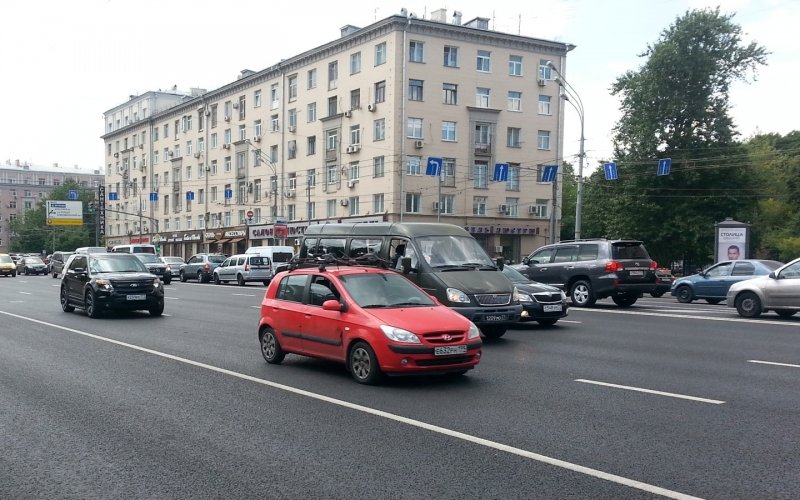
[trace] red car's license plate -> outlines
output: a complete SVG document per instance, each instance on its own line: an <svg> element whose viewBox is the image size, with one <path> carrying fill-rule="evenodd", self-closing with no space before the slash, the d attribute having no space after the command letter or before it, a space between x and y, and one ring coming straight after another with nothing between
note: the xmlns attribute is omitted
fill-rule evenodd
<svg viewBox="0 0 800 500"><path fill-rule="evenodd" d="M434 355L438 356L447 355L452 355L463 354L467 352L467 345L457 345L455 346L438 346L434 348Z"/></svg>

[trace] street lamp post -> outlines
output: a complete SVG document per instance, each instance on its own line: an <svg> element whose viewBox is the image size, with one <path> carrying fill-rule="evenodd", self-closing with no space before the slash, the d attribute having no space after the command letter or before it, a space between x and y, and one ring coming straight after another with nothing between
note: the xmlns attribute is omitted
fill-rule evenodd
<svg viewBox="0 0 800 500"><path fill-rule="evenodd" d="M584 180L583 175L583 167L585 152L585 140L584 129L585 125L584 114L584 106L576 90L569 84L561 73L555 66L552 61L548 61L546 65L558 75L556 81L561 87L560 98L572 105L579 115L580 125L580 139L576 199L575 225L574 240L581 240L582 210L582 201Z"/></svg>
<svg viewBox="0 0 800 500"><path fill-rule="evenodd" d="M279 180L275 163L259 149L254 146L249 139L245 139L246 144L250 147L252 147L261 160L268 164L273 173L274 185L272 183L272 178L270 181L270 190L273 194L273 205L272 209L273 213L273 224L277 222L278 210Z"/></svg>

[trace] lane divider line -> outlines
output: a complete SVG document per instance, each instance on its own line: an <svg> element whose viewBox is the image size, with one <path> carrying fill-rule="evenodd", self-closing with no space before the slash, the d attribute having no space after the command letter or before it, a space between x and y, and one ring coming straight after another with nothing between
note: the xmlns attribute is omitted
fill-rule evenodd
<svg viewBox="0 0 800 500"><path fill-rule="evenodd" d="M787 363L773 362L757 360L749 360L746 362L752 363L769 365L787 367L796 368L800 368L800 364L791 364Z"/></svg>
<svg viewBox="0 0 800 500"><path fill-rule="evenodd" d="M670 397L695 401L713 404L724 404L725 401L704 398L660 391L630 386L621 385L584 379L574 379L577 382L596 385L627 390Z"/></svg>
<svg viewBox="0 0 800 500"><path fill-rule="evenodd" d="M659 317L690 319L696 319L712 321L732 322L736 322L752 324L764 324L780 326L800 327L800 322L796 321L793 322L779 321L777 317L775 321L763 319L733 318L725 318L711 317L692 315L685 315L645 312L626 310L628 311L582 308L570 308L570 313L577 311L595 313L650 316Z"/></svg>

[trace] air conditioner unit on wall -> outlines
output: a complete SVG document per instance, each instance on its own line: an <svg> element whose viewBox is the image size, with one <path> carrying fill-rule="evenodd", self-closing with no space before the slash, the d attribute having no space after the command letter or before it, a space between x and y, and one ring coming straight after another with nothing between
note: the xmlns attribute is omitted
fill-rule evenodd
<svg viewBox="0 0 800 500"><path fill-rule="evenodd" d="M538 79L538 84L541 88L542 87L546 86L546 80L544 79Z"/></svg>
<svg viewBox="0 0 800 500"><path fill-rule="evenodd" d="M528 214L533 215L538 215L539 213L539 207L534 205L528 207Z"/></svg>
<svg viewBox="0 0 800 500"><path fill-rule="evenodd" d="M434 211L438 211L440 206L439 202L438 201L434 201L432 204L432 210Z"/></svg>
<svg viewBox="0 0 800 500"><path fill-rule="evenodd" d="M237 102L234 102L232 105L233 109L238 109L239 106Z"/></svg>
<svg viewBox="0 0 800 500"><path fill-rule="evenodd" d="M358 181L356 180L349 180L347 183L348 188L353 188Z"/></svg>
<svg viewBox="0 0 800 500"><path fill-rule="evenodd" d="M340 200L340 205L343 206L348 206L348 202L349 203L347 199L344 199Z"/></svg>
<svg viewBox="0 0 800 500"><path fill-rule="evenodd" d="M373 103L374 104L369 104L367 108L369 112L375 112L377 109L377 105Z"/></svg>
<svg viewBox="0 0 800 500"><path fill-rule="evenodd" d="M356 145L351 145L347 147L346 151L348 152L346 153L355 153L359 151L360 149L360 145L354 144Z"/></svg>
<svg viewBox="0 0 800 500"><path fill-rule="evenodd" d="M288 129L289 132L292 133L296 132L296 126L289 126Z"/></svg>
<svg viewBox="0 0 800 500"><path fill-rule="evenodd" d="M285 197L288 198L293 198L295 195L295 191L289 190L287 190L284 194Z"/></svg>
<svg viewBox="0 0 800 500"><path fill-rule="evenodd" d="M503 214L509 213L508 212L508 205L504 204L500 204L498 208L498 211Z"/></svg>
<svg viewBox="0 0 800 500"><path fill-rule="evenodd" d="M225 149L230 149L231 145L229 143L223 144L222 148L223 147Z"/></svg>
<svg viewBox="0 0 800 500"><path fill-rule="evenodd" d="M421 140L415 140L414 144L415 148L419 149L423 147L424 146L424 142Z"/></svg>
<svg viewBox="0 0 800 500"><path fill-rule="evenodd" d="M200 158L201 154L198 152L196 153L194 153L194 157L196 158Z"/></svg>
<svg viewBox="0 0 800 500"><path fill-rule="evenodd" d="M352 116L352 112L351 110L347 110L343 112L344 116L344 117L348 117L348 118Z"/></svg>
<svg viewBox="0 0 800 500"><path fill-rule="evenodd" d="M224 121L226 121L226 122L231 120L231 116L229 115L225 115L224 117Z"/></svg>

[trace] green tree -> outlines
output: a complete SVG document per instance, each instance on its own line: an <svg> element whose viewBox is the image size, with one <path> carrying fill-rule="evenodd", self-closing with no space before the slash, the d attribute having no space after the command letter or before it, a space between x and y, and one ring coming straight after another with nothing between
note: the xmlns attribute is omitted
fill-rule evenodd
<svg viewBox="0 0 800 500"><path fill-rule="evenodd" d="M566 240L574 238L575 224L575 213L577 193L577 185L574 168L571 163L564 161L561 166L562 174L560 177L562 184L561 188L562 192L562 196L560 240Z"/></svg>
<svg viewBox="0 0 800 500"><path fill-rule="evenodd" d="M605 181L600 171L592 175L583 199L591 201L586 234L641 238L655 258L663 262L676 260L705 261L712 259L714 222L745 213L740 194L748 186L746 154L735 140L737 133L729 113L729 87L734 80L747 80L766 59L767 51L754 43L744 44L741 38L741 28L732 22L733 15L723 15L717 8L689 11L661 33L659 39L641 54L646 60L638 70L626 72L613 83L611 92L620 98L622 115L614 129L614 148L619 170L619 181ZM657 159L672 157L672 167L670 176L656 176Z"/></svg>

